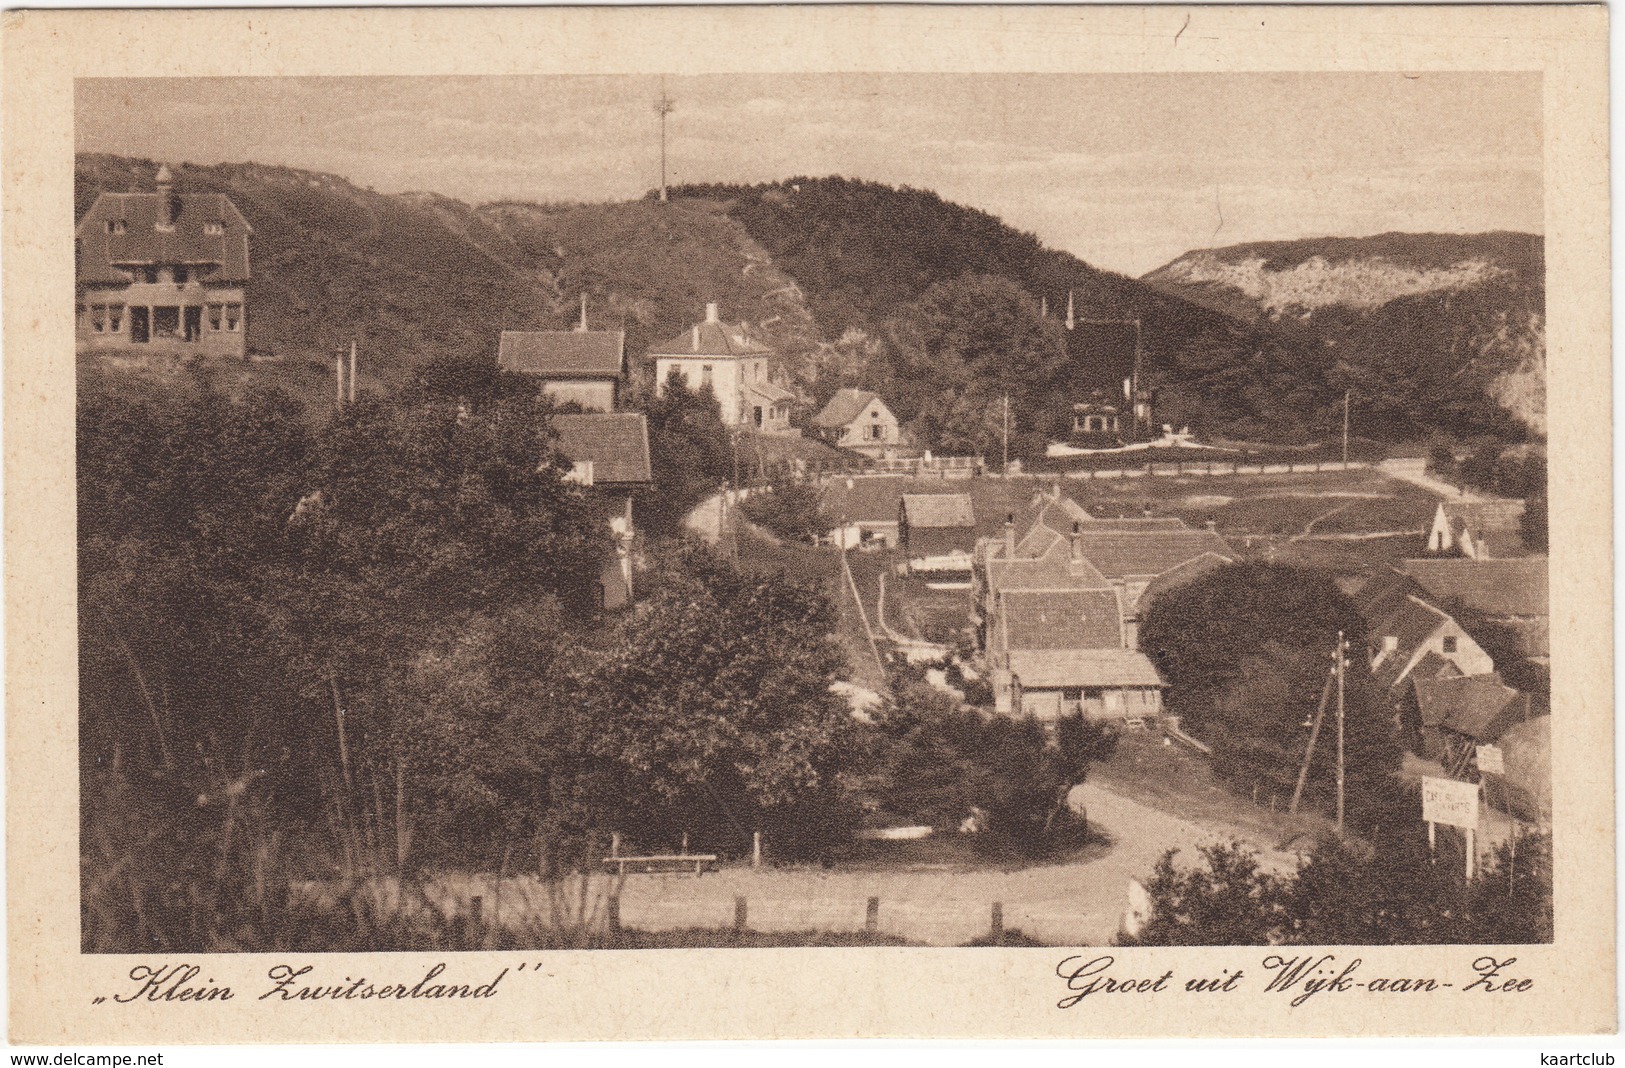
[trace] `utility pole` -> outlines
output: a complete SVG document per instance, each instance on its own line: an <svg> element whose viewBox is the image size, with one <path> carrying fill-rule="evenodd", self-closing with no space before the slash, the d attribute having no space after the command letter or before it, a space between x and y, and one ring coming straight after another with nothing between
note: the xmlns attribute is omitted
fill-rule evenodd
<svg viewBox="0 0 1625 1068"><path fill-rule="evenodd" d="M1137 317L1132 320L1135 333L1135 342L1133 372L1133 391L1134 395L1131 401L1134 427L1137 434L1139 429L1141 419L1140 408L1140 394L1141 368L1143 348L1142 341L1142 320ZM1147 431L1149 431L1149 412L1147 412Z"/></svg>
<svg viewBox="0 0 1625 1068"><path fill-rule="evenodd" d="M667 117L675 108L675 101L667 95L662 80L661 95L653 105L660 121L660 185L659 200L663 203L668 201L667 178Z"/></svg>
<svg viewBox="0 0 1625 1068"><path fill-rule="evenodd" d="M1338 643L1336 657L1337 705L1336 828L1340 835L1344 829L1345 803L1345 683L1347 642L1341 629L1338 633Z"/></svg>
<svg viewBox="0 0 1625 1068"><path fill-rule="evenodd" d="M1313 719L1305 754L1288 810L1289 814L1296 814L1307 780L1313 756L1334 684L1335 667L1328 675L1324 684L1317 711Z"/></svg>
<svg viewBox="0 0 1625 1068"><path fill-rule="evenodd" d="M1344 401L1342 444L1342 458L1343 464L1346 470L1349 457L1349 416L1350 392L1346 390Z"/></svg>
<svg viewBox="0 0 1625 1068"><path fill-rule="evenodd" d="M350 367L348 400L353 404L355 400L357 359L357 341L352 340L350 355Z"/></svg>

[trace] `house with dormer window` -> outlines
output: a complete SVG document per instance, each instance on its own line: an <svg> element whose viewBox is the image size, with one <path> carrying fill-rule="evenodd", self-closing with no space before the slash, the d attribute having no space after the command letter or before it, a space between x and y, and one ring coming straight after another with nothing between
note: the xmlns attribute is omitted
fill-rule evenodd
<svg viewBox="0 0 1625 1068"><path fill-rule="evenodd" d="M247 353L247 306L244 289L249 279L249 240L253 228L224 193L178 193L169 167L158 168L154 192L101 193L75 229L77 350L122 349L242 357Z"/></svg>

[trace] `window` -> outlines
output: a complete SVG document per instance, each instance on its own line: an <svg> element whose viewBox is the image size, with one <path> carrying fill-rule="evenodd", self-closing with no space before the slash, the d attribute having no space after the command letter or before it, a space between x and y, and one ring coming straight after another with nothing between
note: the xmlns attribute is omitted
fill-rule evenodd
<svg viewBox="0 0 1625 1068"><path fill-rule="evenodd" d="M122 234L126 232L127 228L127 221L122 219L116 220L108 220L105 224L105 229L108 234Z"/></svg>
<svg viewBox="0 0 1625 1068"><path fill-rule="evenodd" d="M212 332L218 332L222 329L223 311L224 306L220 304L210 304L208 307L208 314L209 330Z"/></svg>
<svg viewBox="0 0 1625 1068"><path fill-rule="evenodd" d="M189 278L188 268L182 266L173 267L173 280L175 284L180 285L186 284Z"/></svg>
<svg viewBox="0 0 1625 1068"><path fill-rule="evenodd" d="M226 330L233 332L238 331L240 327L241 305L233 303L225 305L225 318Z"/></svg>
<svg viewBox="0 0 1625 1068"><path fill-rule="evenodd" d="M1447 636L1442 639L1442 649L1444 653L1452 654L1457 652L1457 638L1454 636Z"/></svg>
<svg viewBox="0 0 1625 1068"><path fill-rule="evenodd" d="M218 236L224 234L224 227L222 222L218 221L212 221L206 223L204 227L205 234Z"/></svg>
<svg viewBox="0 0 1625 1068"><path fill-rule="evenodd" d="M93 331L97 333L102 333L106 332L106 321L107 309L105 305L91 305L91 323Z"/></svg>
<svg viewBox="0 0 1625 1068"><path fill-rule="evenodd" d="M109 306L108 312L109 332L114 333L122 333L124 309L122 305L115 304Z"/></svg>
<svg viewBox="0 0 1625 1068"><path fill-rule="evenodd" d="M158 281L158 269L154 266L150 266L142 269L142 276L145 283L150 284L156 284Z"/></svg>
<svg viewBox="0 0 1625 1068"><path fill-rule="evenodd" d="M885 431L884 426L879 424L873 424L868 427L869 435L870 440L878 441L883 440Z"/></svg>
<svg viewBox="0 0 1625 1068"><path fill-rule="evenodd" d="M713 367L710 363L702 366L702 385L708 386L713 384Z"/></svg>

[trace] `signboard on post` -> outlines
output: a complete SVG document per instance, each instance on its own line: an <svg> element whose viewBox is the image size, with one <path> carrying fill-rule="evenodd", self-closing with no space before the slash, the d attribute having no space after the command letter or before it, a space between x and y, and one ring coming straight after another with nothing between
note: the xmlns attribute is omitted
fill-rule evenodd
<svg viewBox="0 0 1625 1068"><path fill-rule="evenodd" d="M1479 789L1477 784L1436 777L1422 777L1423 818L1430 823L1443 823L1469 830L1476 829L1479 821Z"/></svg>
<svg viewBox="0 0 1625 1068"><path fill-rule="evenodd" d="M1470 881L1474 873L1476 857L1476 830L1479 820L1479 789L1477 784L1451 779L1423 776L1422 783L1423 818L1428 824L1430 852L1436 850L1436 825L1442 823L1461 828L1465 832L1464 869L1465 877Z"/></svg>
<svg viewBox="0 0 1625 1068"><path fill-rule="evenodd" d="M1478 770L1482 773L1504 774L1504 764L1502 751L1499 747L1492 745L1481 745L1477 747L1476 762Z"/></svg>

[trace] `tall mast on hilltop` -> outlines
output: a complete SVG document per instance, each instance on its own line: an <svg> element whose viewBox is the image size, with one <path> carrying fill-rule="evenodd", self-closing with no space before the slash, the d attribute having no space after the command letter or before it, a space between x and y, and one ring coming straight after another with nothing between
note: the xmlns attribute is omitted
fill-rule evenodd
<svg viewBox="0 0 1625 1068"><path fill-rule="evenodd" d="M668 200L667 179L667 117L675 108L675 101L666 94L664 83L662 79L661 94L654 104L654 109L660 120L660 185L659 200L663 203Z"/></svg>

